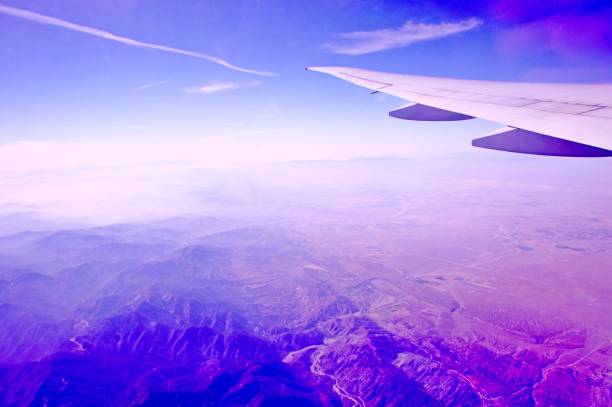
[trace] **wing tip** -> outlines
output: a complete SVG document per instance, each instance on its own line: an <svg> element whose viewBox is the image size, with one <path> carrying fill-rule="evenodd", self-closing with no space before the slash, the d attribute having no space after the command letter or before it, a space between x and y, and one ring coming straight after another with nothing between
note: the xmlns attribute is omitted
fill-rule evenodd
<svg viewBox="0 0 612 407"><path fill-rule="evenodd" d="M325 68L326 67L312 66L308 66L310 67L305 67L305 70L309 71L324 72Z"/></svg>
<svg viewBox="0 0 612 407"><path fill-rule="evenodd" d="M314 71L323 73L332 74L332 75L339 72L340 71L348 69L349 68L337 66L310 66L305 68L305 70L310 71Z"/></svg>

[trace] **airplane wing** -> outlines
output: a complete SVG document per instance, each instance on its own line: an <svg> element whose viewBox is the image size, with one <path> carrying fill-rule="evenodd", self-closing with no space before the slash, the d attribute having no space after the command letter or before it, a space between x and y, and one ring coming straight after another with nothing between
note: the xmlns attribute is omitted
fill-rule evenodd
<svg viewBox="0 0 612 407"><path fill-rule="evenodd" d="M500 123L508 126L472 141L474 146L498 150L530 154L559 156L592 157L612 156L612 84L574 84L498 82L415 76L387 73L347 67L313 67L305 69L326 73L360 86L412 102L390 112L390 116L406 120L443 121L465 120L475 118L480 118Z"/></svg>

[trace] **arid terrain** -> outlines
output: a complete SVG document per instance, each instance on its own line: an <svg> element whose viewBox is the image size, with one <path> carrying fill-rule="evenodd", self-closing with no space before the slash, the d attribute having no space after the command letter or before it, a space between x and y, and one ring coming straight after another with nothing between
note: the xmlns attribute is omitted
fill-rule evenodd
<svg viewBox="0 0 612 407"><path fill-rule="evenodd" d="M527 160L520 171L489 167L425 170L404 159L282 164L272 169L285 175L281 182L263 182L256 172L247 181L234 175L194 193L207 206L202 215L98 225L46 218L34 212L5 213L0 221L0 378L0 404L6 406L114 405L395 406L607 406L612 404L612 254L612 181L585 176L576 162L546 161L551 166L540 174L532 173ZM562 181L552 182L546 173L565 172ZM309 178L312 170L327 177Z"/></svg>

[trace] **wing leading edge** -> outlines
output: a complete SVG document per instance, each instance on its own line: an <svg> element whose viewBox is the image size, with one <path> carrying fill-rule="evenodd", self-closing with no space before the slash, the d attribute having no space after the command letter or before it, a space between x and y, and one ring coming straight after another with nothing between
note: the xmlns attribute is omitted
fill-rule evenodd
<svg viewBox="0 0 612 407"><path fill-rule="evenodd" d="M612 84L562 84L497 82L428 77L395 74L345 67L314 67L307 70L326 73L368 89L398 97L412 103L389 113L393 117L409 120L442 121L465 120L476 117L504 124L509 127L473 141L472 145L485 148L522 153L559 156L591 157L612 156Z"/></svg>

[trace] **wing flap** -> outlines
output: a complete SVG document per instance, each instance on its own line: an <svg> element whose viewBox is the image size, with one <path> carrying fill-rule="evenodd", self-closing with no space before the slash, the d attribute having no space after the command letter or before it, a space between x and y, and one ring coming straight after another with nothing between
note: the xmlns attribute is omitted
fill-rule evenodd
<svg viewBox="0 0 612 407"><path fill-rule="evenodd" d="M474 117L450 111L415 103L411 103L389 112L389 116L403 120L424 121L456 121L473 119Z"/></svg>

